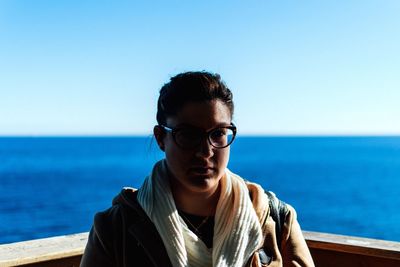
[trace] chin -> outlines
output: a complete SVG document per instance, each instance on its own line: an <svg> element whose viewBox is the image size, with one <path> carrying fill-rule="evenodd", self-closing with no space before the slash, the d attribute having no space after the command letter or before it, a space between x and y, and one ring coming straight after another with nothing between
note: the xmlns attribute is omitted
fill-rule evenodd
<svg viewBox="0 0 400 267"><path fill-rule="evenodd" d="M219 184L219 180L218 178L214 176L201 175L197 175L195 176L190 176L189 180L190 186L191 191L202 193L212 190L214 190Z"/></svg>

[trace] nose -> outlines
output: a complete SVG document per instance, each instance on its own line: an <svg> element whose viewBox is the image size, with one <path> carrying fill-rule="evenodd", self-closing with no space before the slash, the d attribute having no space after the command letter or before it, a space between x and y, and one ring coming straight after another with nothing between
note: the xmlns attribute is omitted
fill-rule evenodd
<svg viewBox="0 0 400 267"><path fill-rule="evenodd" d="M199 146L196 152L196 156L200 158L211 158L214 154L214 148L210 143L208 139L209 138L203 138L203 139L199 145Z"/></svg>

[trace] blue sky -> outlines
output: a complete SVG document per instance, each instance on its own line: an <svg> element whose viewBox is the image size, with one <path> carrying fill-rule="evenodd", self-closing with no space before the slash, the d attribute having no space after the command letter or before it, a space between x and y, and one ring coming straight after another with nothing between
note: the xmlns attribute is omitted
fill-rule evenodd
<svg viewBox="0 0 400 267"><path fill-rule="evenodd" d="M400 135L400 1L170 1L37 1L0 0L0 135L149 135L155 122L156 102L159 88L175 73L191 70L207 70L220 73L233 92L236 108L234 120L241 134L290 135Z"/></svg>

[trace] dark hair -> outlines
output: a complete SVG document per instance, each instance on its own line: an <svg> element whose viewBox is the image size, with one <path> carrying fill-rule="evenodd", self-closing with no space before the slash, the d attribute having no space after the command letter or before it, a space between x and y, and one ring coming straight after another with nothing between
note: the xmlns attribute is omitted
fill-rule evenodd
<svg viewBox="0 0 400 267"><path fill-rule="evenodd" d="M161 88L157 106L157 121L159 125L165 125L167 117L176 115L183 107L183 106L189 102L199 102L215 100L220 100L229 108L231 116L233 116L234 106L232 93L222 80L219 74L202 71L200 72L187 72L181 73L171 78L170 81Z"/></svg>

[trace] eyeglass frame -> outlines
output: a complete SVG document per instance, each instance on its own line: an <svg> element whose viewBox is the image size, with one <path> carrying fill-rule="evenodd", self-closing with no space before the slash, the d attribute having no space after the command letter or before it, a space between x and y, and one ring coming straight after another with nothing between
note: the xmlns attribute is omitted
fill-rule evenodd
<svg viewBox="0 0 400 267"><path fill-rule="evenodd" d="M213 147L217 149L222 149L227 147L231 145L233 142L236 136L237 132L237 127L232 123L228 126L222 126L216 127L207 131L203 131L203 139L205 135L206 137L207 135L207 140L209 144ZM213 144L210 139L211 133L216 130L222 128L226 128L232 130L233 134L232 140L226 145L222 147L218 147L214 145ZM176 137L175 136L177 132L178 131L184 127L179 127L173 128L163 125L159 124L158 126L162 129L166 131L171 133L174 141L176 145L183 149L187 149L188 150L193 149L197 147L201 144L201 139L199 143L192 147L188 148L181 145L176 141ZM191 128L195 128L197 127L193 127Z"/></svg>

